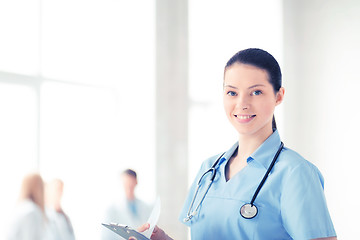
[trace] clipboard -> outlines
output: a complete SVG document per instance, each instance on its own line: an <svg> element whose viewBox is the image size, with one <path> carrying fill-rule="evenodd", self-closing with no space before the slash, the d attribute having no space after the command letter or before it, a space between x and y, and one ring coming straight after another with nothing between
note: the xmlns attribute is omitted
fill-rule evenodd
<svg viewBox="0 0 360 240"><path fill-rule="evenodd" d="M131 237L132 237L138 240L150 240L150 239L133 229L128 226L119 224L106 224L102 223L102 225L106 227L116 233L122 237L127 240Z"/></svg>
<svg viewBox="0 0 360 240"><path fill-rule="evenodd" d="M130 227L129 226L115 223L112 223L108 224L102 223L102 225L114 232L122 237L127 240L130 238L128 237L133 237L137 240L150 240L151 235L153 232L155 226L159 218L160 212L160 208L161 202L159 196L156 201L153 209L149 218L147 222L150 224L150 228L142 233L137 232L137 231Z"/></svg>

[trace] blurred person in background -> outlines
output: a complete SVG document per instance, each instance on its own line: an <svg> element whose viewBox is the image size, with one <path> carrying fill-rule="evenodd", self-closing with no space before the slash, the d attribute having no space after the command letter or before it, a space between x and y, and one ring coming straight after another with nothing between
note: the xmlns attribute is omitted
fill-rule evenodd
<svg viewBox="0 0 360 240"><path fill-rule="evenodd" d="M8 233L7 240L48 240L53 239L48 228L48 222L46 216L44 202L44 186L42 178L39 174L33 173L25 176L22 182L20 194L19 201L15 209Z"/></svg>
<svg viewBox="0 0 360 240"><path fill-rule="evenodd" d="M70 219L63 209L61 203L62 198L63 194L64 184L61 179L53 179L52 181L48 182L45 186L46 213L48 218L49 224L50 229L54 236L54 240L75 240L75 237L72 225Z"/></svg>
<svg viewBox="0 0 360 240"><path fill-rule="evenodd" d="M106 210L105 215L103 222L106 223L117 223L127 225L131 227L135 227L140 225L147 221L150 215L151 210L150 206L143 201L137 198L135 194L135 189L138 183L137 179L137 175L135 171L131 169L125 169L121 174L121 179L123 186L124 193L124 197L120 201L113 204ZM102 240L118 240L119 236L108 229L104 228L102 230Z"/></svg>

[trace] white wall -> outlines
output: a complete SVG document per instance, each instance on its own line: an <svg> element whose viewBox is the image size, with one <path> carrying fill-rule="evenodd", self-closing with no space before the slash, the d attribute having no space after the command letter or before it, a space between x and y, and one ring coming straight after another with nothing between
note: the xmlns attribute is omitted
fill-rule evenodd
<svg viewBox="0 0 360 240"><path fill-rule="evenodd" d="M285 144L293 148L319 167L325 178L325 191L330 211L339 239L353 239L360 234L357 217L360 213L359 201L360 197L358 186L360 179L358 172L360 168L360 157L357 150L360 134L360 116L359 103L360 77L359 73L360 39L360 2L355 0L339 1L335 0L325 1L318 0L292 1L284 0L284 81L286 89L284 116L285 130L283 134Z"/></svg>

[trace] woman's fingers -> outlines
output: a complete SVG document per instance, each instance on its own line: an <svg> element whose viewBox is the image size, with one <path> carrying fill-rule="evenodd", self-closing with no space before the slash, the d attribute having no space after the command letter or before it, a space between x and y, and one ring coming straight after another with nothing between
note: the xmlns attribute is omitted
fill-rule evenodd
<svg viewBox="0 0 360 240"><path fill-rule="evenodd" d="M138 232L143 232L150 228L150 224L148 223L146 223L136 229ZM137 240L135 237L131 236L128 240Z"/></svg>
<svg viewBox="0 0 360 240"><path fill-rule="evenodd" d="M138 232L143 232L150 228L150 224L148 223L146 223L144 224L138 228L137 229Z"/></svg>

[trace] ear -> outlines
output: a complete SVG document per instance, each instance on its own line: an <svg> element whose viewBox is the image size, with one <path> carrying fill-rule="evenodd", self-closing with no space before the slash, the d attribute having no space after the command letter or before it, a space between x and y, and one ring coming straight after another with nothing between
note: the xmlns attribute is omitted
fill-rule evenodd
<svg viewBox="0 0 360 240"><path fill-rule="evenodd" d="M276 106L280 104L283 100L284 98L285 90L282 86L276 94Z"/></svg>

